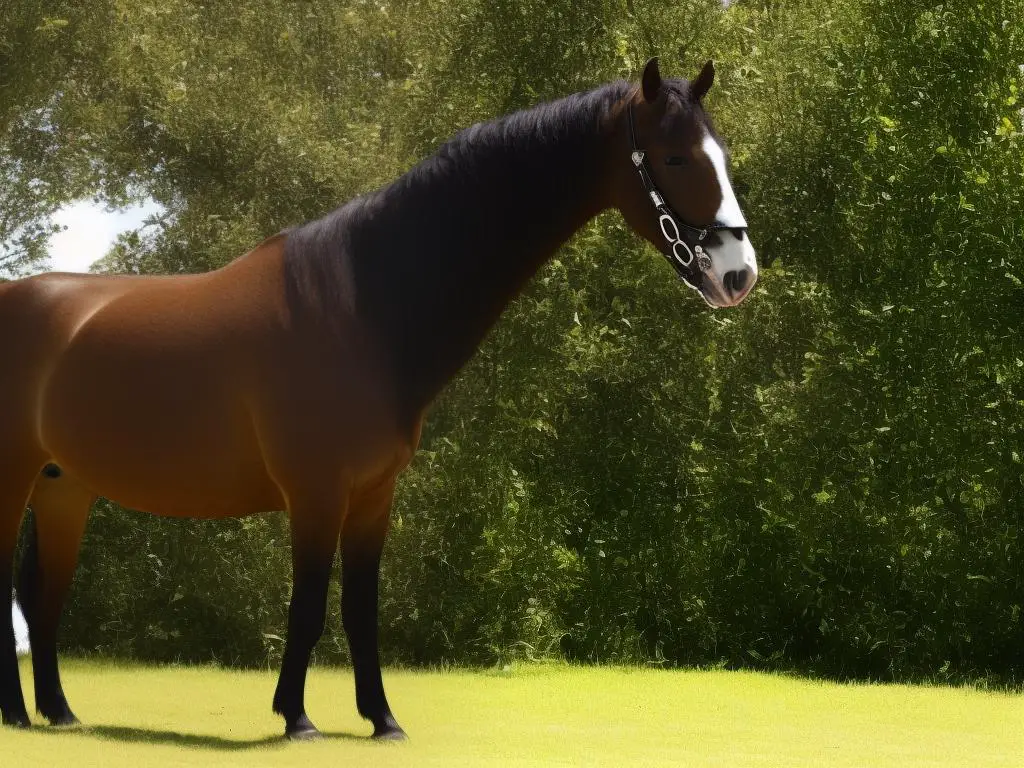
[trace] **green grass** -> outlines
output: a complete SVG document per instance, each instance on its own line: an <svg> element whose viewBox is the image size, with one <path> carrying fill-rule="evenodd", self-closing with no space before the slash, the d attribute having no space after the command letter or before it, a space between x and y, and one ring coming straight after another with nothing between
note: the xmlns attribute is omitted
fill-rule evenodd
<svg viewBox="0 0 1024 768"><path fill-rule="evenodd" d="M206 668L159 668L70 661L64 664L65 691L85 727L63 731L36 724L30 731L0 730L0 764L5 768L24 766L302 766L551 766L828 766L957 766L1024 766L1024 696L956 688L832 684L763 674L543 666L500 672L385 672L391 703L412 741L400 744L377 744L365 738L372 729L356 715L350 671L313 668L307 686L307 710L328 738L313 744L286 744L278 737L283 723L269 711L276 676L269 672L237 672ZM23 664L23 681L32 679Z"/></svg>

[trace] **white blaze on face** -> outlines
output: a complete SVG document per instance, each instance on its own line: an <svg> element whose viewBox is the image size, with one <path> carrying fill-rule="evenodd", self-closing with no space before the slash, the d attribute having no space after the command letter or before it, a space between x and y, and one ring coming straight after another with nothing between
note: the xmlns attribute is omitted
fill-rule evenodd
<svg viewBox="0 0 1024 768"><path fill-rule="evenodd" d="M732 232L723 231L718 233L722 244L707 248L713 261L712 269L717 283L722 287L726 273L747 269L750 273L746 280L746 289L752 287L757 277L757 267L755 251L744 231L740 240ZM704 139L701 147L715 169L722 197L716 220L729 227L745 228L747 224L729 180L724 154L720 145L709 133Z"/></svg>

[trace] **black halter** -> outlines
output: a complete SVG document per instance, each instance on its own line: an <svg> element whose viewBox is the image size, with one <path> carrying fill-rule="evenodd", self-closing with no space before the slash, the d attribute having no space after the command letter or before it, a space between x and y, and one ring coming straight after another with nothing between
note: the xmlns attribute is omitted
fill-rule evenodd
<svg viewBox="0 0 1024 768"><path fill-rule="evenodd" d="M717 221L706 227L696 227L686 223L668 204L655 186L646 162L646 154L637 145L632 103L627 106L633 164L637 170L645 190L659 215L659 225L669 248L668 253L663 253L684 282L695 290L700 291L704 280L704 273L712 267L712 261L701 243L711 231L726 229L740 229Z"/></svg>

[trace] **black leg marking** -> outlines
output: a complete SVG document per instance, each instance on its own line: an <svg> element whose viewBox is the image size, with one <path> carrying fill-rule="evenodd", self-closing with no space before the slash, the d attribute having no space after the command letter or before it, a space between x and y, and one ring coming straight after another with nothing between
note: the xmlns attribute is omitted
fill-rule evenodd
<svg viewBox="0 0 1024 768"><path fill-rule="evenodd" d="M57 649L57 636L62 606L69 584L51 585L56 588L45 593L39 558L37 523L30 511L25 550L18 577L17 594L29 627L29 636L32 654L34 684L37 710L54 726L78 725L79 721L70 708L63 691L58 668Z"/></svg>
<svg viewBox="0 0 1024 768"><path fill-rule="evenodd" d="M0 720L3 724L28 728L30 723L23 696L16 652L12 611L9 601L12 595L12 572L13 564L11 558L0 556Z"/></svg>
<svg viewBox="0 0 1024 768"><path fill-rule="evenodd" d="M319 732L304 711L304 690L308 666L312 650L322 634L326 617L327 596L331 562L314 566L309 564L296 567L289 617L286 645L279 680L273 702L273 710L284 717L286 722L286 737L295 740L307 740L319 737Z"/></svg>
<svg viewBox="0 0 1024 768"><path fill-rule="evenodd" d="M26 727L30 725L21 686L14 631L11 601L13 593L13 565L18 536L31 487L31 481L36 477L36 467L25 468L25 474L13 471L19 469L4 462L4 450L0 447L0 722L7 725ZM28 478L29 482L20 488L16 488L19 476ZM14 488L8 486L12 483L16 484Z"/></svg>
<svg viewBox="0 0 1024 768"><path fill-rule="evenodd" d="M343 624L348 640L354 667L357 707L360 714L374 724L373 738L385 740L401 740L408 738L391 712L383 687L378 648L378 609L379 567L383 541L383 536L378 544L356 540L343 544L342 579L342 610Z"/></svg>

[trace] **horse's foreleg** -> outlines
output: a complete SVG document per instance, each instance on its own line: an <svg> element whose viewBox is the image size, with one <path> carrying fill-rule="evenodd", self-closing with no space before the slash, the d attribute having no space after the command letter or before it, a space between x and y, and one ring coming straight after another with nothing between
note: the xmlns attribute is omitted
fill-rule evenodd
<svg viewBox="0 0 1024 768"><path fill-rule="evenodd" d="M404 739L406 735L393 716L384 692L378 651L378 595L380 559L387 533L393 492L393 483L370 496L353 504L346 518L342 534L342 609L343 625L348 638L354 669L357 705L360 714L374 724L374 737L381 739Z"/></svg>
<svg viewBox="0 0 1024 768"><path fill-rule="evenodd" d="M31 488L20 483L12 483L12 477L7 472L0 472L0 718L3 724L26 727L30 725L21 687L10 602L12 593L13 571L13 562L19 529Z"/></svg>
<svg viewBox="0 0 1024 768"><path fill-rule="evenodd" d="M68 704L62 688L58 667L57 650L57 636L63 605L71 586L89 511L95 497L69 478L44 473L37 482L30 501L33 513L28 542L17 582L17 592L28 623L32 655L37 710L54 725L70 725L78 722Z"/></svg>
<svg viewBox="0 0 1024 768"><path fill-rule="evenodd" d="M345 509L345 499L332 496L321 500L289 504L289 512L292 542L293 586L285 650L279 680L273 702L273 710L284 717L286 722L286 737L293 739L315 738L320 734L306 714L304 707L304 691L306 675L311 653L324 628L329 580Z"/></svg>

